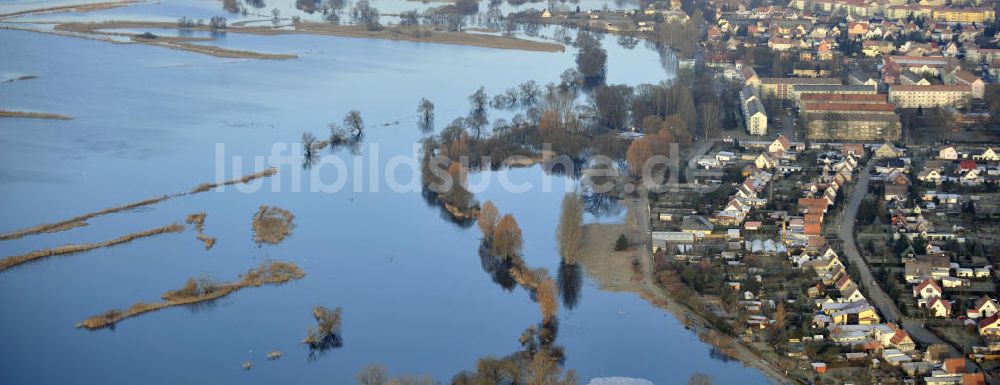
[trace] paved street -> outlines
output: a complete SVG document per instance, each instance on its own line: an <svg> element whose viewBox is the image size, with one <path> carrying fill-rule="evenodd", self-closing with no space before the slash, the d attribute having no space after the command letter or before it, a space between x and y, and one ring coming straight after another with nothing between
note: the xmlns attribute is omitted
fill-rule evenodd
<svg viewBox="0 0 1000 385"><path fill-rule="evenodd" d="M857 180L853 189L853 193L840 223L839 238L843 240L843 251L851 265L857 266L861 276L859 284L865 288L868 295L868 299L880 312L887 322L894 322L901 318L898 308L892 300L875 281L869 267L860 254L854 235L857 210L867 194L870 177L870 172L873 162L869 162Z"/></svg>
<svg viewBox="0 0 1000 385"><path fill-rule="evenodd" d="M892 299L886 294L875 280L868 265L859 252L855 238L855 230L856 214L861 203L868 191L870 176L870 171L874 162L870 161L862 171L854 187L853 192L840 224L839 236L843 241L843 252L850 264L858 267L862 280L859 284L865 288L870 303L877 308L886 321L899 324L908 332L915 341L922 344L943 343L945 342L925 328L922 321L904 318ZM953 354L961 354L952 347Z"/></svg>

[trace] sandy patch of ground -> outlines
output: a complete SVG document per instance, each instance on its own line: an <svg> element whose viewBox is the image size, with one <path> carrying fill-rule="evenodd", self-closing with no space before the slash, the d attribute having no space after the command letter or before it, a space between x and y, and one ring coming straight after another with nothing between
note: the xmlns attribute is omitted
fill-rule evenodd
<svg viewBox="0 0 1000 385"><path fill-rule="evenodd" d="M583 242L578 259L579 263L585 267L587 274L596 279L601 290L616 292L641 292L641 283L634 272L633 263L637 256L637 251L633 249L622 251L614 251L614 242L624 230L624 224L590 224L584 226Z"/></svg>

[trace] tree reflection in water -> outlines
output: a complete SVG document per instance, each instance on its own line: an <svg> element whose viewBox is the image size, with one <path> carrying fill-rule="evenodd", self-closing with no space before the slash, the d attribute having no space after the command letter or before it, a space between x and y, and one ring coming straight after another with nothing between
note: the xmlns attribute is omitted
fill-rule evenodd
<svg viewBox="0 0 1000 385"><path fill-rule="evenodd" d="M571 265L561 261L559 269L557 280L562 301L565 308L570 310L575 308L580 298L583 281L581 267L575 264Z"/></svg>

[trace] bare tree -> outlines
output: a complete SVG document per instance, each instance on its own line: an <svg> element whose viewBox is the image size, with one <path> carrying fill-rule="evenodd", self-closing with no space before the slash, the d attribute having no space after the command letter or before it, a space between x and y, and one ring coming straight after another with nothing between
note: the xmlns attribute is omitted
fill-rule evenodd
<svg viewBox="0 0 1000 385"><path fill-rule="evenodd" d="M344 124L349 130L353 132L355 136L362 136L364 129L364 123L361 114L358 110L351 110L344 118Z"/></svg>
<svg viewBox="0 0 1000 385"><path fill-rule="evenodd" d="M422 98L418 106L417 110L421 117L421 120L426 123L433 119L434 115L434 104L426 98Z"/></svg>
<svg viewBox="0 0 1000 385"><path fill-rule="evenodd" d="M240 8L238 3L237 0L224 0L222 1L223 5L223 9L228 12L231 13L235 13L233 14L240 12Z"/></svg>
<svg viewBox="0 0 1000 385"><path fill-rule="evenodd" d="M351 17L357 24L364 25L369 30L378 30L382 27L379 20L380 16L377 8L371 6L368 0L361 0L355 4L351 11Z"/></svg>
<svg viewBox="0 0 1000 385"><path fill-rule="evenodd" d="M527 105L530 105L535 103L541 93L541 89L535 81L532 80L519 84L520 94L520 98L521 102Z"/></svg>
<svg viewBox="0 0 1000 385"><path fill-rule="evenodd" d="M316 147L317 139L311 132L307 132L302 134L301 142L303 147L303 151L306 157L311 157L313 154L313 149Z"/></svg>
<svg viewBox="0 0 1000 385"><path fill-rule="evenodd" d="M523 247L523 243L522 232L514 218L509 214L505 214L499 221L493 236L492 249L494 255L505 257L513 257L519 255Z"/></svg>
<svg viewBox="0 0 1000 385"><path fill-rule="evenodd" d="M482 206L479 213L477 223L485 239L490 240L494 233L498 224L499 216L498 210L492 202L488 200Z"/></svg>
<svg viewBox="0 0 1000 385"><path fill-rule="evenodd" d="M485 111L485 108L488 102L488 96L485 91L485 88L481 86L476 92L469 96L469 100L471 104L474 111L480 112Z"/></svg>
<svg viewBox="0 0 1000 385"><path fill-rule="evenodd" d="M334 144L338 144L347 141L349 133L348 134L347 130L340 126L336 123L329 123L328 127L330 131L330 142Z"/></svg>
<svg viewBox="0 0 1000 385"><path fill-rule="evenodd" d="M218 31L227 29L227 21L225 17L219 16L213 16L210 20L210 28L214 31Z"/></svg>
<svg viewBox="0 0 1000 385"><path fill-rule="evenodd" d="M537 293L538 302L542 313L544 323L548 323L552 321L558 311L557 291L556 290L555 282L552 278L546 277L541 283L538 288Z"/></svg>
<svg viewBox="0 0 1000 385"><path fill-rule="evenodd" d="M276 25L280 24L280 10L276 8L275 8L271 10L272 18L272 25Z"/></svg>
<svg viewBox="0 0 1000 385"><path fill-rule="evenodd" d="M576 57L576 62L580 73L587 79L603 79L606 71L607 52L602 47L600 42L589 33L582 31L578 32L576 43L579 49L578 53Z"/></svg>
<svg viewBox="0 0 1000 385"><path fill-rule="evenodd" d="M559 246L559 251L565 263L572 265L576 263L576 257L579 252L581 242L583 238L583 230L581 226L583 221L583 213L584 207L582 197L577 192L569 192L564 195L562 203L562 211L557 230L557 239Z"/></svg>

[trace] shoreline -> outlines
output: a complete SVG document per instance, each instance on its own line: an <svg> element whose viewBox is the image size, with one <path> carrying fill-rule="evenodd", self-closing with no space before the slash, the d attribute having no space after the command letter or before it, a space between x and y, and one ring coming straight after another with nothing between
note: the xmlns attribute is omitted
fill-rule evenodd
<svg viewBox="0 0 1000 385"><path fill-rule="evenodd" d="M683 324L690 327L701 339L703 334L708 335L723 336L730 341L728 348L732 349L731 357L747 367L752 367L769 379L779 384L797 383L786 375L782 374L774 363L767 361L748 346L742 343L735 337L728 336L720 331L702 315L689 306L676 300L661 286L654 280L654 262L650 247L651 243L649 227L650 221L648 210L649 204L647 196L644 191L640 191L637 198L628 203L634 206L630 209L637 210L644 226L643 231L644 242L639 245L639 267L642 277L640 284L640 296L654 305L670 312L672 316ZM702 341L718 348L727 348L712 344L708 341Z"/></svg>
<svg viewBox="0 0 1000 385"><path fill-rule="evenodd" d="M690 307L674 299L652 279L652 258L645 250L648 245L638 245L624 251L612 251L611 246L618 233L625 233L625 225L618 223L612 224L594 223L584 225L586 237L583 243L578 264L586 269L588 275L595 279L600 290L621 293L634 293L654 307L665 311L697 336L701 342L722 350L729 350L733 360L741 363L744 367L753 368L775 383L795 383L771 364L735 338L722 333L700 314ZM632 258L638 259L639 266L631 266ZM729 344L720 343L724 338Z"/></svg>

